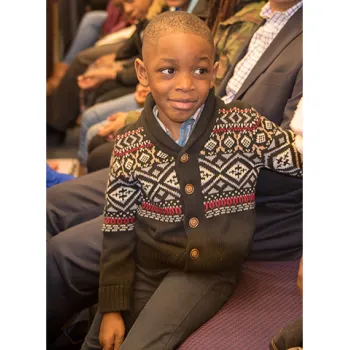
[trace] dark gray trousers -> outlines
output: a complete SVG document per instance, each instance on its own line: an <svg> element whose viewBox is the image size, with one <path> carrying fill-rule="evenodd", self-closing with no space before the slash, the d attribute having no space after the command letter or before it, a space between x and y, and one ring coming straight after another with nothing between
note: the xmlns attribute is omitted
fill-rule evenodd
<svg viewBox="0 0 350 350"><path fill-rule="evenodd" d="M154 270L138 267L136 271L136 277L133 290L132 307L131 311L122 313L127 333L120 350L148 350L175 349L192 333L199 327L215 315L232 294L236 283L233 273L190 274L180 271L165 269ZM98 338L102 316L98 310L81 350L92 350L101 349Z"/></svg>

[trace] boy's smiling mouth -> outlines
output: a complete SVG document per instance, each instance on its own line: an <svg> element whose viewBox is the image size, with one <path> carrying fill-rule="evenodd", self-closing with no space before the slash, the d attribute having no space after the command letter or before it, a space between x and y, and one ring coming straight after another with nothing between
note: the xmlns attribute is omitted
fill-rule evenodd
<svg viewBox="0 0 350 350"><path fill-rule="evenodd" d="M169 99L170 104L174 109L183 110L188 110L192 109L195 105L197 101L198 100L190 99Z"/></svg>

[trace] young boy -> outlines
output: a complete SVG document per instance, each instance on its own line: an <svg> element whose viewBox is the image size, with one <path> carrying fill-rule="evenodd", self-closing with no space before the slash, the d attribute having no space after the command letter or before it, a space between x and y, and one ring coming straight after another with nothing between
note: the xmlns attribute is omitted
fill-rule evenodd
<svg viewBox="0 0 350 350"><path fill-rule="evenodd" d="M142 87L141 84L137 84L135 92L121 97L96 104L85 110L82 116L80 135L80 142L78 153L78 157L81 167L86 167L86 164L88 156L88 145L91 140L99 131L103 126L108 127L112 119L119 119L122 113L121 112L127 112L142 108L145 100L145 98L149 91L148 87ZM187 12L197 14L196 5L200 5L199 9L201 10L199 14L204 13L208 5L206 1L182 0L163 0L164 5L161 11L164 12L170 9L172 11L187 11ZM119 116L115 118L107 118L116 113L119 112ZM129 7L133 6L133 4L128 4L124 2ZM115 72L111 76L115 78ZM87 73L89 76L91 73Z"/></svg>
<svg viewBox="0 0 350 350"><path fill-rule="evenodd" d="M185 12L167 12L154 18L144 31L143 61L138 59L135 64L140 84L150 87L151 94L147 97L144 110L138 121L118 132L112 159L106 194L105 216L103 229L104 239L100 270L99 309L82 349L101 349L118 349L127 350L150 349L174 349L196 329L212 317L232 295L243 262L249 251L255 224L254 195L259 170L264 167L295 176L301 176L301 159L295 148L293 132L283 130L259 114L249 105L236 101L226 105L214 95L213 87L218 66L214 61L214 46L210 31L200 19Z"/></svg>

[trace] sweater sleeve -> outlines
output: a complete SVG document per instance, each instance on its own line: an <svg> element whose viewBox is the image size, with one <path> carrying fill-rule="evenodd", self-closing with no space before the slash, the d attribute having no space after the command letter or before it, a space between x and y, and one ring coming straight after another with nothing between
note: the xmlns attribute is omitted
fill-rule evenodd
<svg viewBox="0 0 350 350"><path fill-rule="evenodd" d="M255 134L255 141L259 148L259 153L262 164L262 166L274 171L287 175L299 177L302 177L302 158L297 150L295 142L295 133L290 130L285 130L268 119L260 115L254 110L258 118L258 127Z"/></svg>
<svg viewBox="0 0 350 350"><path fill-rule="evenodd" d="M103 244L100 269L99 301L99 305L101 313L126 310L130 309L130 301L132 284L134 280L135 270L135 263L133 253L135 245L135 229L134 231L136 213L141 191L137 182L125 165L126 161L118 152L115 146L111 161L111 165L106 192L106 202L104 210L103 239Z"/></svg>

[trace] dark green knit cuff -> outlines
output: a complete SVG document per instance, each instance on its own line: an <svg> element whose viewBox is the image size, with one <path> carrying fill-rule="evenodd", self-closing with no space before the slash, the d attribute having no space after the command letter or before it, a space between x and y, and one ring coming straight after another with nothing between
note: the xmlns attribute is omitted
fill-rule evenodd
<svg viewBox="0 0 350 350"><path fill-rule="evenodd" d="M105 286L99 288L99 304L100 312L103 313L112 312L116 312L124 310L130 310L131 289L131 285L116 285L114 286Z"/></svg>

